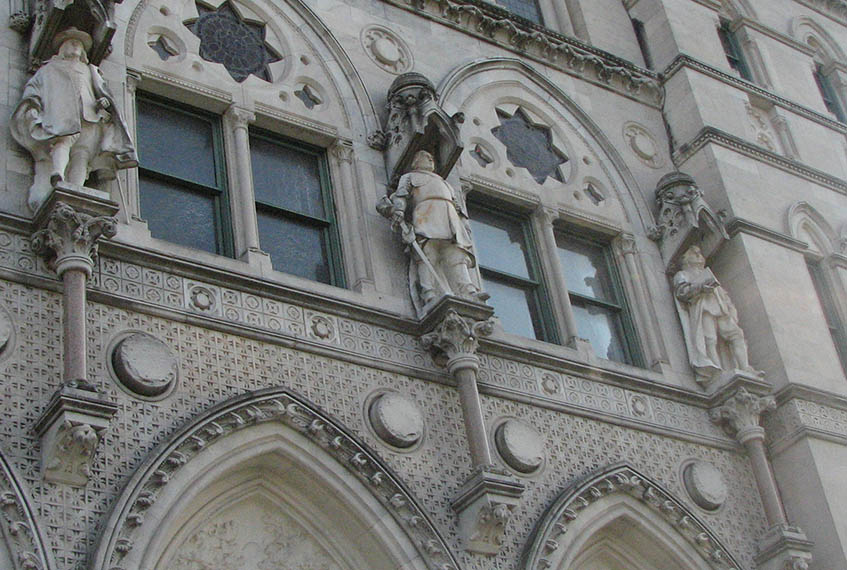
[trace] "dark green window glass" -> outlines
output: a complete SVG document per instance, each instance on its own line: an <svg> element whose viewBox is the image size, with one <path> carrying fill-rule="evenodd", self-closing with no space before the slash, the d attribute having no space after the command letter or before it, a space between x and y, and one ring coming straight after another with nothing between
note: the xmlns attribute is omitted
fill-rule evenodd
<svg viewBox="0 0 847 570"><path fill-rule="evenodd" d="M718 32L719 37L727 60L731 68L737 72L740 77L748 81L753 81L753 79L735 34L730 28L730 22L722 20Z"/></svg>
<svg viewBox="0 0 847 570"><path fill-rule="evenodd" d="M514 14L539 25L543 25L543 22L540 10L536 0L497 0L497 4Z"/></svg>
<svg viewBox="0 0 847 570"><path fill-rule="evenodd" d="M807 261L807 265L815 288L819 298L828 328L833 339L838 356L845 374L847 376L847 323L842 322L838 315L831 287L824 274L819 262Z"/></svg>
<svg viewBox="0 0 847 570"><path fill-rule="evenodd" d="M478 261L483 279L483 287L491 296L488 302L493 307L505 330L510 333L552 342L557 340L552 323L545 317L549 312L545 293L542 286L535 251L531 248L532 236L526 219L505 214L478 204L471 204L470 209L471 226L477 250Z"/></svg>
<svg viewBox="0 0 847 570"><path fill-rule="evenodd" d="M156 100L140 96L137 102L137 140L139 156L139 175L141 216L146 220L153 237L218 254L231 255L226 208L225 175L222 156L219 120L215 117L167 105Z"/></svg>
<svg viewBox="0 0 847 570"><path fill-rule="evenodd" d="M250 142L252 171L257 213L260 248L270 255L272 264L276 270L293 274L319 282L342 285L338 242L328 182L325 154L322 150L284 139L263 132L251 131Z"/></svg>
<svg viewBox="0 0 847 570"><path fill-rule="evenodd" d="M831 113L836 116L837 120L841 122L847 122L847 118L845 118L845 114L830 80L823 72L821 65L817 64L813 74L820 93L824 102L826 109Z"/></svg>
<svg viewBox="0 0 847 570"><path fill-rule="evenodd" d="M605 359L628 363L636 363L632 344L633 330L623 300L616 271L608 247L598 243L563 233L556 233L558 252L569 292L569 298L578 329L577 335L590 341L598 356Z"/></svg>

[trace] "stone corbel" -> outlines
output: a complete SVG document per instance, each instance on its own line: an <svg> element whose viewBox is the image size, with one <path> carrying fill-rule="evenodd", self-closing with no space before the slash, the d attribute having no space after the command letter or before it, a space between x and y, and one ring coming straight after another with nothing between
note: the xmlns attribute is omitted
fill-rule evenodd
<svg viewBox="0 0 847 570"><path fill-rule="evenodd" d="M63 383L36 424L36 431L41 441L43 474L46 480L80 486L86 484L95 450L117 407L98 394L87 378L86 320L86 283L92 272L100 238L111 238L116 234L118 205L110 201L107 194L96 190L59 183L35 215L34 224L37 230L32 237L32 247L63 280Z"/></svg>
<svg viewBox="0 0 847 570"><path fill-rule="evenodd" d="M710 419L720 425L744 447L748 454L769 527L768 531L759 541L758 548L759 552L755 558L758 570L801 570L811 562L811 548L813 544L800 528L789 525L782 501L764 446L765 432L760 423L762 415L777 408L773 396L766 396L751 392L742 386L732 390L724 390L721 403L710 410Z"/></svg>
<svg viewBox="0 0 847 570"><path fill-rule="evenodd" d="M679 258L691 245L698 245L707 259L717 250L723 241L729 239L722 219L711 208L704 198L703 193L691 176L681 172L674 172L664 176L659 182L655 194L659 208L658 225L651 230L650 237L659 243L660 251L667 268L671 268L677 263Z"/></svg>
<svg viewBox="0 0 847 570"><path fill-rule="evenodd" d="M113 18L114 4L121 3L122 0L35 0L32 4L32 12L30 16L32 23L29 49L31 66L38 67L40 63L50 58L54 52L54 39L59 32L74 27L87 33L93 38L92 47L88 54L89 63L97 65L111 52L111 40L117 28Z"/></svg>
<svg viewBox="0 0 847 570"><path fill-rule="evenodd" d="M459 530L466 550L480 554L493 555L498 553L502 545L508 523L514 509L519 503L526 486L506 473L490 467L479 468L469 480L465 482L451 504L459 517Z"/></svg>
<svg viewBox="0 0 847 570"><path fill-rule="evenodd" d="M422 322L423 329L431 331L421 336L421 344L432 352L434 361L445 368L457 382L474 473L462 486L452 505L459 518L459 529L465 548L472 552L489 555L499 552L512 510L518 505L525 487L520 481L494 467L477 385L479 358L476 354L480 338L489 335L493 331L492 308L453 297L443 297Z"/></svg>
<svg viewBox="0 0 847 570"><path fill-rule="evenodd" d="M397 77L389 89L387 99L388 117L386 127L382 133L372 133L368 140L372 147L384 149L387 171L390 176L390 187L395 187L401 175L409 170L415 153L421 150L429 151L435 159L436 173L446 179L462 152L463 146L459 136L459 126L463 121L461 114L450 116L440 107L434 85L424 76L411 71Z"/></svg>
<svg viewBox="0 0 847 570"><path fill-rule="evenodd" d="M45 480L75 486L85 486L90 476L96 449L117 409L116 405L89 391L65 386L55 393L47 408L36 424L35 430L41 442L42 456L42 471Z"/></svg>

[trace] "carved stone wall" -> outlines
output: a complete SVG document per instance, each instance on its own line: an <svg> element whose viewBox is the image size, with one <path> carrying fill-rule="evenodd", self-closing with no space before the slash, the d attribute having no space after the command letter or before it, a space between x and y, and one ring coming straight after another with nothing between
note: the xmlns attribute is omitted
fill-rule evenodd
<svg viewBox="0 0 847 570"><path fill-rule="evenodd" d="M61 367L53 349L59 342L60 304L58 294L5 281L0 292L0 304L10 312L20 335L34 340L0 364L3 390L0 413L14 419L0 424L0 433L11 458L32 490L33 498L61 569L81 565L93 548L99 526L128 478L158 442L209 406L250 390L276 385L289 386L327 411L374 448L407 483L448 540L458 551L458 538L449 500L471 468L462 434L461 412L456 390L443 385L191 325L98 304L88 307L90 377L120 408L98 452L90 482L83 490L43 483L30 427L56 384ZM544 471L527 479L526 498L515 513L502 551L493 559L463 554L462 567L483 570L513 569L531 527L556 494L576 478L609 462L610 455L626 460L682 497L681 462L690 457L716 464L731 484L726 505L715 513L703 515L738 558L749 564L755 539L765 524L745 458L736 453L492 397L484 397L487 418L518 415L546 436L548 457ZM115 335L127 329L143 331L168 343L181 357L181 384L170 397L154 403L133 398L111 381L103 355ZM366 428L365 401L374 390L391 388L409 396L425 410L425 438L420 446L406 453L388 449ZM487 360L486 368L504 368L500 382L512 383L528 372L513 362ZM604 393L609 387L580 379L582 398L591 399L589 392ZM609 393L605 399L624 405L625 395ZM360 324L360 337L374 330ZM666 414L684 422L673 410L664 410Z"/></svg>

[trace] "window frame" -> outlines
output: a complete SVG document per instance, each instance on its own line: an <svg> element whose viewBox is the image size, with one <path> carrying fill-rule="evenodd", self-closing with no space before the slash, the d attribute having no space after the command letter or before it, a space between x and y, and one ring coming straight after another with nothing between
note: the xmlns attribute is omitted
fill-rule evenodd
<svg viewBox="0 0 847 570"><path fill-rule="evenodd" d="M134 103L135 135L139 138L139 102L165 108L207 122L211 127L212 136L213 158L215 165L215 177L218 182L216 187L210 186L156 170L143 164L143 156L139 156L138 175L138 190L139 217L146 221L145 215L141 208L142 180L145 176L175 185L191 192L213 196L215 219L216 251L201 250L211 254L234 258L234 240L225 147L222 116L148 92L137 91ZM183 247L192 247L162 238L152 237Z"/></svg>
<svg viewBox="0 0 847 570"><path fill-rule="evenodd" d="M847 324L839 313L835 298L835 288L832 283L828 268L825 267L827 259L806 256L806 264L823 313L824 319L833 341L835 350L846 378L847 376Z"/></svg>
<svg viewBox="0 0 847 570"><path fill-rule="evenodd" d="M828 75L824 73L824 66L820 62L816 62L812 73L825 107L828 112L835 116L838 121L842 123L847 123L847 115L845 112L844 107L840 98Z"/></svg>
<svg viewBox="0 0 847 570"><path fill-rule="evenodd" d="M747 61L736 34L731 28L731 21L721 18L717 31L720 42L723 49L724 55L729 65L742 79L752 83L754 80L751 69Z"/></svg>
<svg viewBox="0 0 847 570"><path fill-rule="evenodd" d="M516 209L512 206L502 203L497 200L487 197L468 199L468 208L471 220L473 217L471 210L481 211L516 224L520 227L526 251L527 268L531 278L527 279L517 275L485 266L481 258L477 254L477 266L482 278L491 280L526 291L530 289L539 321L535 323L530 313L536 336L534 340L556 344L561 344L557 321L550 297L549 288L546 283L538 248L538 243L529 214L507 210L507 208Z"/></svg>
<svg viewBox="0 0 847 570"><path fill-rule="evenodd" d="M251 125L248 129L248 139L258 138L268 143L311 155L317 159L322 204L326 218L322 219L259 200L255 192L255 181L251 187L252 206L255 210L256 216L261 212L302 223L306 223L313 227L320 227L325 241L330 278L328 285L345 288L345 276L341 252L341 242L334 204L332 182L326 149L276 133L267 129ZM273 268L276 272L287 273L283 268ZM260 250L261 248L261 235L257 228ZM252 149L250 159L252 181ZM320 284L320 280L311 280Z"/></svg>
<svg viewBox="0 0 847 570"><path fill-rule="evenodd" d="M614 311L618 318L622 336L620 340L624 353L624 360L621 361L605 358L597 354L596 347L592 347L599 358L610 361L644 368L645 364L638 337L633 314L628 303L624 284L619 266L615 258L614 246L611 242L589 232L579 231L572 227L564 227L555 224L553 230L556 248L555 255L559 257L559 237L594 247L601 251L609 278L609 287L615 298L616 303L593 297L571 290L569 285L564 292L571 309L575 306L591 305ZM572 335L579 336L579 331L571 331ZM562 274L563 282L567 285L567 278ZM580 303L573 303L574 298L578 299Z"/></svg>

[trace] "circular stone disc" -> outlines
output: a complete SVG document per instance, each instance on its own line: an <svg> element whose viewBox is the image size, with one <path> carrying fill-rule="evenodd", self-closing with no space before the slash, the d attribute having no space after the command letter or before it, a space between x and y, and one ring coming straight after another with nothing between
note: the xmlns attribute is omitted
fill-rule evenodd
<svg viewBox="0 0 847 570"><path fill-rule="evenodd" d="M423 434L424 422L420 411L414 402L399 394L388 392L378 397L371 405L368 414L372 427L379 437L389 444L403 449L411 447L419 441Z"/></svg>
<svg viewBox="0 0 847 570"><path fill-rule="evenodd" d="M140 395L148 397L153 397L162 395L172 386L177 377L177 361L166 344L151 335L139 332L130 334L118 343L113 352L112 361L115 372L122 384L131 391Z"/></svg>
<svg viewBox="0 0 847 570"><path fill-rule="evenodd" d="M656 147L652 140L644 133L637 133L632 139L632 146L636 153L645 159L652 159L656 154Z"/></svg>
<svg viewBox="0 0 847 570"><path fill-rule="evenodd" d="M401 58L402 54L394 42L386 38L378 38L372 45L372 49L375 56L384 64L393 65Z"/></svg>
<svg viewBox="0 0 847 570"><path fill-rule="evenodd" d="M717 510L727 498L728 490L721 472L711 464L703 461L696 461L685 468L683 476L685 487L691 498L697 505L706 510Z"/></svg>
<svg viewBox="0 0 847 570"><path fill-rule="evenodd" d="M509 419L497 427L495 434L495 441L498 451L507 464L514 469L522 473L530 473L537 470L541 466L544 456L544 447L542 438L533 428L519 421Z"/></svg>

